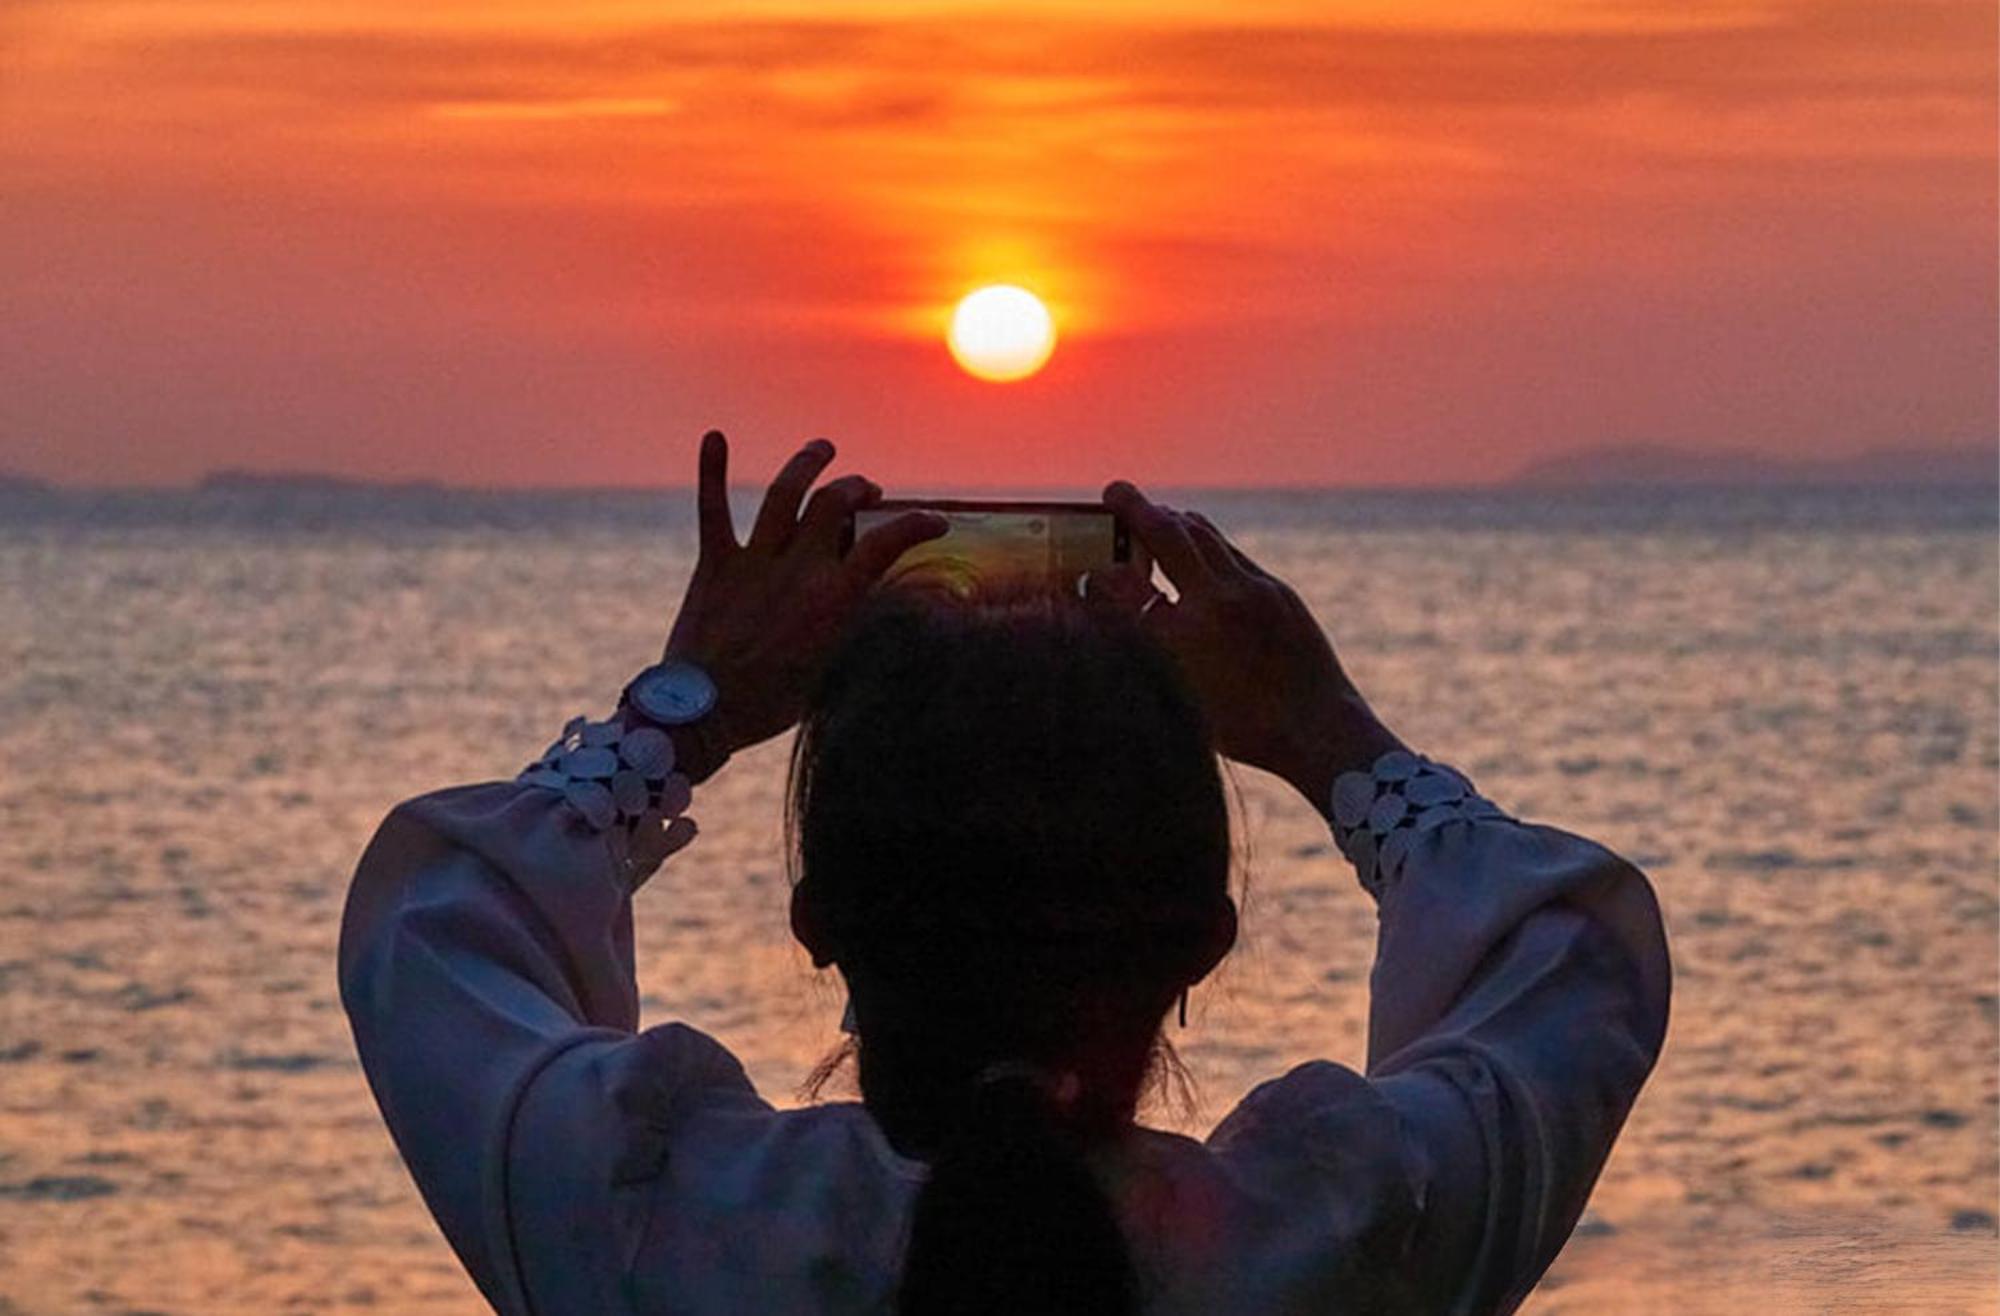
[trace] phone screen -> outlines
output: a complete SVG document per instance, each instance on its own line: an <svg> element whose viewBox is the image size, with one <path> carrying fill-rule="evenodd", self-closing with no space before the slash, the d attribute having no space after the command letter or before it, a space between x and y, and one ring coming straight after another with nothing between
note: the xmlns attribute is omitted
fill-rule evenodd
<svg viewBox="0 0 2000 1316"><path fill-rule="evenodd" d="M1125 560L1127 553L1124 529L1110 510L1095 504L981 502L901 499L884 501L855 513L853 528L855 538L909 510L924 509L944 515L950 527L943 536L913 546L900 557L885 576L886 581L938 584L963 596L985 587L1019 585L1072 590L1080 573Z"/></svg>

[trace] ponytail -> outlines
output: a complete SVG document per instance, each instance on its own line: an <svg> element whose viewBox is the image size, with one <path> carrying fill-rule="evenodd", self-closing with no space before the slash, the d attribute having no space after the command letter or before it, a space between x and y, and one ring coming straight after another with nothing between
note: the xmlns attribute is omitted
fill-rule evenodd
<svg viewBox="0 0 2000 1316"><path fill-rule="evenodd" d="M929 1180L917 1198L898 1304L899 1316L1118 1316L1138 1311L1137 1278L1111 1203L1085 1163L1081 1139L1064 1125L1061 1109L1043 1078L1027 1066L1002 1064L989 1068L975 1085L960 1122L931 1164Z"/></svg>

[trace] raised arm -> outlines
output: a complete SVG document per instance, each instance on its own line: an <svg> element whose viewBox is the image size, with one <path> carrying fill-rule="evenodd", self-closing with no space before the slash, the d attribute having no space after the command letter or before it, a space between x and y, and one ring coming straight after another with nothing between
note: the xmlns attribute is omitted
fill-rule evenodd
<svg viewBox="0 0 2000 1316"><path fill-rule="evenodd" d="M622 1186L645 1174L636 1158L669 1090L696 1089L758 1104L742 1068L712 1039L675 1024L639 1034L630 898L670 854L692 840L691 791L734 751L777 734L795 721L809 679L847 611L905 547L944 528L916 513L879 526L841 557L838 537L847 512L880 496L877 487L855 475L824 485L799 514L806 492L834 454L822 439L802 449L771 484L748 545L738 545L729 521L722 436L703 440L699 494L702 553L664 654L707 672L719 693L711 713L689 724L662 724L628 703L600 723L579 718L514 780L453 787L410 798L390 811L361 858L346 901L339 946L339 987L366 1076L397 1146L442 1230L488 1300L500 1311L610 1310L597 1285L616 1284Z"/></svg>
<svg viewBox="0 0 2000 1316"><path fill-rule="evenodd" d="M1181 598L1146 610L1210 712L1220 752L1284 776L1322 812L1380 913L1365 1083L1331 1065L1305 1066L1246 1101L1249 1116L1218 1134L1225 1143L1260 1124L1259 1110L1291 1124L1339 1116L1321 1127L1381 1128L1380 1111L1403 1145L1393 1173L1413 1206L1415 1225L1395 1266L1424 1311L1504 1312L1519 1304L1567 1239L1664 1040L1671 978L1663 927L1650 885L1636 868L1592 840L1507 817L1455 770L1414 754L1377 720L1340 666L1321 627L1295 595L1200 517L1155 506L1127 484L1106 490L1174 583ZM1107 583L1106 593L1125 603L1151 589L1130 575Z"/></svg>

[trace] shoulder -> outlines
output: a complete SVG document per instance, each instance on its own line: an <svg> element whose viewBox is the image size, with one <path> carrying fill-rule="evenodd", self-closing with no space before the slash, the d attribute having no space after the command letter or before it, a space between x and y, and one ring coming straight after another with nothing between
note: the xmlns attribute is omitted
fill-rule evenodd
<svg viewBox="0 0 2000 1316"><path fill-rule="evenodd" d="M523 1197L536 1194L583 1195L607 1192L657 1178L673 1152L683 1129L703 1112L728 1109L754 1121L772 1114L734 1055L712 1037L686 1025L671 1022L633 1035L608 1030L579 1032L552 1050L526 1084L509 1134L512 1182Z"/></svg>
<svg viewBox="0 0 2000 1316"><path fill-rule="evenodd" d="M892 1307L913 1203L927 1173L922 1164L897 1157L864 1106L841 1102L777 1112L725 1101L703 1103L681 1123L660 1171L645 1189L647 1221L631 1270L635 1306L640 1310L877 1311ZM690 1301L691 1286L701 1292L701 1301Z"/></svg>
<svg viewBox="0 0 2000 1316"><path fill-rule="evenodd" d="M1342 1065L1315 1060L1256 1087L1203 1141L1142 1126L1094 1159L1118 1210L1149 1309L1163 1314L1243 1312L1408 1312L1422 1309L1405 1289L1412 1240L1418 1224L1418 1194L1406 1160L1394 1110L1360 1074Z"/></svg>
<svg viewBox="0 0 2000 1316"><path fill-rule="evenodd" d="M1280 1077L1263 1082L1249 1092L1209 1135L1208 1145L1219 1157L1232 1162L1255 1161L1269 1157L1275 1151L1308 1151L1327 1141L1331 1132L1378 1120L1392 1112L1366 1077L1346 1066L1321 1059L1299 1064Z"/></svg>
<svg viewBox="0 0 2000 1316"><path fill-rule="evenodd" d="M1342 1217L1412 1214L1419 1205L1409 1146L1398 1111L1374 1083L1347 1066L1315 1059L1257 1086L1219 1123L1206 1141L1210 1152L1253 1190L1322 1199Z"/></svg>
<svg viewBox="0 0 2000 1316"><path fill-rule="evenodd" d="M507 1183L511 1230L528 1290L542 1310L876 1310L888 1303L894 1290L908 1209L919 1185L915 1162L899 1162L862 1106L846 1103L780 1112L758 1095L736 1057L711 1036L682 1024L666 1024L628 1037L578 1042L552 1058L532 1084L515 1127Z"/></svg>
<svg viewBox="0 0 2000 1316"><path fill-rule="evenodd" d="M640 1031L602 1075L604 1104L622 1132L623 1144L614 1182L648 1179L657 1174L682 1129L698 1119L721 1115L757 1128L774 1115L772 1107L758 1094L739 1059L714 1037L682 1023L668 1023Z"/></svg>
<svg viewBox="0 0 2000 1316"><path fill-rule="evenodd" d="M1424 1174L1417 1145L1397 1110L1371 1081L1344 1065L1315 1059L1253 1089L1208 1137L1208 1146L1249 1211L1247 1245L1306 1269L1296 1280L1304 1290L1346 1293L1346 1303L1371 1292L1385 1292L1412 1251L1424 1209Z"/></svg>
<svg viewBox="0 0 2000 1316"><path fill-rule="evenodd" d="M760 1200L775 1204L823 1189L831 1177L845 1182L881 1178L922 1183L926 1167L898 1156L859 1103L834 1103L780 1111L757 1092L739 1059L714 1037L682 1023L668 1023L627 1037L580 1041L552 1057L530 1084L514 1133L517 1157L533 1146L568 1167L580 1164L580 1143L598 1148L600 1182L615 1188L656 1181L672 1194L728 1198L745 1207Z"/></svg>
<svg viewBox="0 0 2000 1316"><path fill-rule="evenodd" d="M837 1229L843 1216L874 1213L907 1205L928 1177L928 1166L897 1154L865 1107L856 1102L837 1102L786 1110L727 1101L710 1101L687 1117L676 1140L676 1159L663 1177L663 1190L686 1203L708 1200L734 1210L820 1220Z"/></svg>

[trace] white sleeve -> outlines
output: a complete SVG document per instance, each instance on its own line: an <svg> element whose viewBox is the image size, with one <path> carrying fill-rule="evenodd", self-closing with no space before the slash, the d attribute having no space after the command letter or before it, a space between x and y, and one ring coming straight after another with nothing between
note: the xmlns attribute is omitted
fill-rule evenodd
<svg viewBox="0 0 2000 1316"><path fill-rule="evenodd" d="M1640 870L1594 841L1559 830L1515 821L1475 798L1415 827L1404 821L1392 846L1355 846L1335 828L1379 903L1378 954L1372 971L1367 1078L1398 1112L1421 1203L1419 1234L1408 1261L1431 1309L1455 1312L1510 1311L1522 1301L1566 1242L1664 1041L1671 973L1663 924L1651 887ZM1369 872L1374 855L1393 856Z"/></svg>
<svg viewBox="0 0 2000 1316"><path fill-rule="evenodd" d="M1403 753L1381 780L1348 773L1327 807L1336 838L1380 910L1365 1075L1323 1061L1305 1064L1253 1091L1209 1139L1247 1178L1292 1204L1295 1228L1325 1254L1320 1282L1329 1291L1394 1295L1391 1309L1457 1313L1509 1312L1519 1305L1567 1240L1664 1041L1670 980L1664 929L1650 886L1637 869L1597 843L1557 829L1519 823L1474 794L1461 774Z"/></svg>
<svg viewBox="0 0 2000 1316"><path fill-rule="evenodd" d="M488 1301L501 1313L528 1312L518 1240L523 1209L573 1208L600 1220L614 1211L610 1190L608 1167L630 1162L634 1126L648 1113L558 1109L600 1102L623 1087L595 1082L608 1071L643 1073L650 1091L683 1082L758 1101L744 1073L718 1042L675 1024L635 1035L639 1005L633 958L631 894L694 829L688 819L661 830L656 780L649 840L620 821L604 826L591 797L582 809L548 782L546 761L515 780L454 787L406 800L387 815L360 861L343 911L338 982L364 1071L392 1136L438 1224ZM524 1142L524 1108L538 1129L565 1127L579 1139L556 1155ZM608 1258L625 1246L616 1235L602 1239ZM536 1311L570 1309L537 1297ZM686 779L668 787L685 804Z"/></svg>

